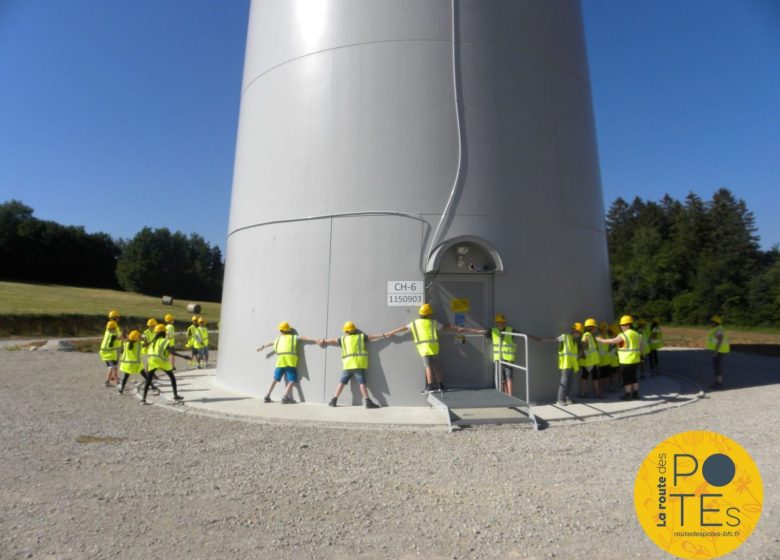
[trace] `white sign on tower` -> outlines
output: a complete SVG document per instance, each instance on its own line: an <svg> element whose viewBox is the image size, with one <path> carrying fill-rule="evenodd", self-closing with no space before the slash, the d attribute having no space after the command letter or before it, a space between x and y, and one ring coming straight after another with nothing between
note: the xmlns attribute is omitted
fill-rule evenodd
<svg viewBox="0 0 780 560"><path fill-rule="evenodd" d="M387 293L386 306L419 306L423 304L424 288L423 281L387 281Z"/></svg>

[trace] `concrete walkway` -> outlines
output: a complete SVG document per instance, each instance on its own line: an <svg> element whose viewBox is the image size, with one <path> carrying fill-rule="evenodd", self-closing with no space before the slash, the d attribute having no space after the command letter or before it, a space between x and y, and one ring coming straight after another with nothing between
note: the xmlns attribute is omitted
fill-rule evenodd
<svg viewBox="0 0 780 560"><path fill-rule="evenodd" d="M149 397L150 402L182 412L222 417L252 422L291 422L352 428L384 428L393 427L447 429L447 419L442 411L429 407L384 407L375 411L358 406L341 405L335 408L319 403L301 403L282 405L275 396L275 402L264 404L261 397L236 393L221 386L217 378L215 369L177 371L179 393L186 398L183 404L173 404L170 388L164 375L160 381L161 397ZM700 387L687 379L674 376L661 375L641 380L641 400L621 401L618 393L609 393L607 399L583 399L569 406L559 406L552 404L542 404L531 407L541 425L577 424L590 421L609 420L651 413L695 402L704 395Z"/></svg>
<svg viewBox="0 0 780 560"><path fill-rule="evenodd" d="M215 369L177 371L180 394L185 397L184 404L174 404L167 378L160 379L161 397L149 396L149 402L181 412L220 417L250 422L289 422L345 428L412 428L449 429L445 413L432 407L387 407L371 410L358 406L341 405L335 408L319 403L298 403L284 406L275 397L275 402L268 404L262 403L262 397L237 393L221 386L217 378ZM641 400L623 401L619 399L620 393L608 393L606 399L580 399L572 405L538 404L530 408L542 428L552 425L579 424L584 422L610 420L652 413L693 403L704 395L701 387L689 379L674 375L661 375L640 380ZM10 339L0 340L0 349L11 347L23 347L33 342L46 342L36 350L47 351L69 350L67 341L79 339ZM507 416L506 411L511 409L460 409L456 412L464 419L473 418L476 423L492 416L499 420Z"/></svg>

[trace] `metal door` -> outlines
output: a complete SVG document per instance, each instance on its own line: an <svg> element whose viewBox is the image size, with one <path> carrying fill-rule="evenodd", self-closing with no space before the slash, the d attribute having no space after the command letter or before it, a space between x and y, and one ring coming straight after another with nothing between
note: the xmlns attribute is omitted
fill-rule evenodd
<svg viewBox="0 0 780 560"><path fill-rule="evenodd" d="M458 325L473 328L490 328L490 317L493 306L493 276L482 274L439 274L430 276L427 284L427 300L434 307L435 317L440 323ZM446 331L440 334L440 351L438 362L443 374L444 381L446 388L485 388L492 387L494 382L491 355L491 343L484 335L459 334Z"/></svg>

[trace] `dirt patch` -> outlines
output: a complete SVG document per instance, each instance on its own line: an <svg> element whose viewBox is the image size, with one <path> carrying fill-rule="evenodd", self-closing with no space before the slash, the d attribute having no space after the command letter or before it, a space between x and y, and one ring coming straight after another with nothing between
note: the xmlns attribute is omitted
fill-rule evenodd
<svg viewBox="0 0 780 560"><path fill-rule="evenodd" d="M41 340L35 341L27 342L23 344L12 346L8 346L7 349L9 351L32 350L36 350L46 344L47 340Z"/></svg>
<svg viewBox="0 0 780 560"><path fill-rule="evenodd" d="M77 443L84 444L106 443L113 444L118 443L122 441L122 438L109 436L80 435L74 439Z"/></svg>

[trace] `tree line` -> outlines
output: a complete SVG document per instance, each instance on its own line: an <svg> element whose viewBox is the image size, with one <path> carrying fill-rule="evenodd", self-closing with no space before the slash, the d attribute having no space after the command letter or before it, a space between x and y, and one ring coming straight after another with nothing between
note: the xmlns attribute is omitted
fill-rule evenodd
<svg viewBox="0 0 780 560"><path fill-rule="evenodd" d="M615 308L677 324L703 324L714 314L721 314L727 323L745 326L780 326L780 253L777 246L766 252L760 249L754 217L743 200L738 199L728 190L722 187L707 202L691 192L682 202L667 195L657 202L636 198L630 203L621 198L615 199L608 211L606 221Z"/></svg>
<svg viewBox="0 0 780 560"><path fill-rule="evenodd" d="M220 301L224 266L220 247L212 246L199 235L145 227L130 240L116 239L105 233L87 233L82 226L65 226L52 221L41 220L33 216L34 210L20 201L13 200L0 204L0 276L4 280L48 283L88 287L117 289L157 296L168 295L178 298L211 301Z"/></svg>
<svg viewBox="0 0 780 560"><path fill-rule="evenodd" d="M609 206L606 223L615 309L678 324L703 324L712 314L721 314L729 324L748 326L780 326L780 252L776 246L767 252L760 249L753 213L727 189L719 189L707 202L692 192L682 202L667 195L657 202L635 198L630 203L619 197ZM104 288L116 288L151 295L217 301L221 298L224 265L220 249L208 243L199 235L145 227L131 240L114 240L108 233L86 233L83 227L67 226L34 218L32 209L17 200L0 204L0 277L6 280L41 282Z"/></svg>

